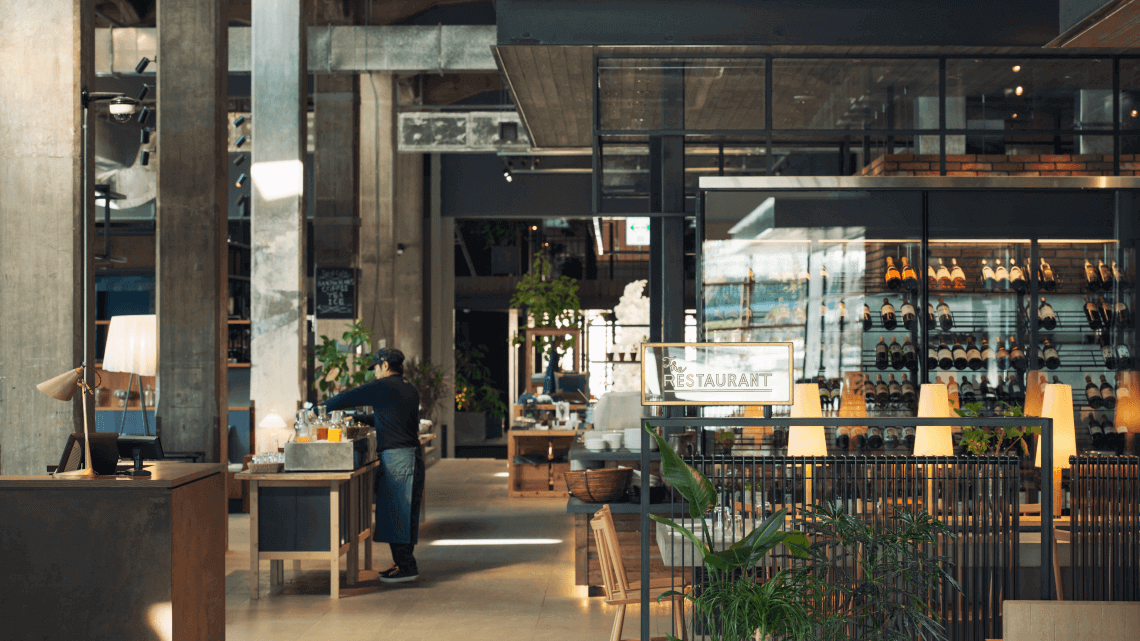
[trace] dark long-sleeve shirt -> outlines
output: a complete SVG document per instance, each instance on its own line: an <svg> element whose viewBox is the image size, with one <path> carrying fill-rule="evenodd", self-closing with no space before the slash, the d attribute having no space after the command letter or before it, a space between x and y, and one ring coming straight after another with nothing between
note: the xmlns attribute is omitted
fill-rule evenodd
<svg viewBox="0 0 1140 641"><path fill-rule="evenodd" d="M371 407L373 412L373 423L376 428L378 450L418 447L419 409L419 395L415 387L403 376L387 376L341 393L327 400L323 403L329 411L357 407Z"/></svg>

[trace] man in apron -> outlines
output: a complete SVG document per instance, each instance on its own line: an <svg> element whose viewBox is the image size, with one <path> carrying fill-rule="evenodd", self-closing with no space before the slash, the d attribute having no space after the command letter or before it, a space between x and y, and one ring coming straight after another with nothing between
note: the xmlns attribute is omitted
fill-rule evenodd
<svg viewBox="0 0 1140 641"><path fill-rule="evenodd" d="M419 577L413 551L418 539L419 516L425 481L423 454L418 435L419 419L419 393L403 374L404 355L400 350L382 348L376 352L372 366L377 379L335 396L322 403L329 410L368 406L372 408L381 464L376 479L376 521L373 540L390 544L394 566L378 574L379 581L388 583L411 582Z"/></svg>

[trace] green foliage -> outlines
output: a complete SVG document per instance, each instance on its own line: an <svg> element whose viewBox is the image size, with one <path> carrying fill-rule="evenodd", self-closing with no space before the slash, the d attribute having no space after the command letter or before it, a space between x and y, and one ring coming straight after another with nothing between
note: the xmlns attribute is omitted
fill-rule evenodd
<svg viewBox="0 0 1140 641"><path fill-rule="evenodd" d="M450 386L441 366L437 366L426 360L418 360L409 364L406 363L404 375L418 391L420 398L420 419L433 420L434 412L444 397L448 394Z"/></svg>
<svg viewBox="0 0 1140 641"><path fill-rule="evenodd" d="M786 575L782 571L763 583L757 583L754 567L766 555L782 543L794 556L805 556L808 540L802 533L782 530L786 510L780 510L759 524L747 535L724 550L715 551L710 530L701 527L703 538L665 517L650 515L653 520L675 530L692 542L701 555L708 574L708 584L696 595L683 595L693 604L694 616L700 618L712 641L741 641L759 630L762 636L773 634L785 638L802 638L807 628L806 611L785 584ZM717 493L711 481L698 470L685 463L666 441L647 426L645 430L659 443L662 478L688 501L689 514L695 523L702 523L704 516L717 502ZM672 592L661 596L659 600L679 593Z"/></svg>
<svg viewBox="0 0 1140 641"><path fill-rule="evenodd" d="M948 559L929 552L954 535L949 527L923 511L897 508L884 526L877 526L864 515L850 515L834 502L805 509L798 523L812 542L806 551L808 562L790 571L788 583L802 599L814 628L813 638L825 641L854 638L888 641L941 640L948 638L931 604L942 598L944 582L956 590L961 590L947 571Z"/></svg>
<svg viewBox="0 0 1140 641"><path fill-rule="evenodd" d="M1019 446L1023 453L1028 455L1027 434L1040 434L1040 427L1008 427L989 430L972 426L964 427L960 443L973 456L982 456L988 454L1004 454ZM996 416L1005 417L1025 417L1022 406L999 402ZM982 417L983 407L982 403L971 403L960 406L956 411L960 417ZM1002 443L1009 443L1003 450Z"/></svg>
<svg viewBox="0 0 1140 641"><path fill-rule="evenodd" d="M577 326L581 307L578 295L578 281L566 275L554 280L550 278L551 265L544 255L540 253L536 257L531 269L519 282L510 302L511 308L525 308L534 319L536 327L545 328L565 327L569 328ZM567 337L540 337L537 343L541 348L543 354L550 354L553 348L564 350L574 346L574 339ZM524 342L523 335L516 335L511 343L518 345Z"/></svg>
<svg viewBox="0 0 1140 641"><path fill-rule="evenodd" d="M490 248L497 245L508 246L514 246L516 237L516 229L524 223L512 221L494 221L490 222L484 222L479 225L479 233L484 238L485 248Z"/></svg>
<svg viewBox="0 0 1140 641"><path fill-rule="evenodd" d="M500 391L491 385L491 371L482 363L487 351L486 345L473 346L464 338L460 337L456 342L455 355L455 393L456 407L457 411L484 412L490 416L506 417L508 410L500 395Z"/></svg>
<svg viewBox="0 0 1140 641"><path fill-rule="evenodd" d="M325 400L344 390L353 388L373 379L374 375L369 366L372 360L371 338L372 334L358 323L349 326L342 336L340 342L323 335L320 337L321 343L316 350L317 365L314 374L314 389L320 393L320 400ZM340 344L347 345L347 351L341 351Z"/></svg>

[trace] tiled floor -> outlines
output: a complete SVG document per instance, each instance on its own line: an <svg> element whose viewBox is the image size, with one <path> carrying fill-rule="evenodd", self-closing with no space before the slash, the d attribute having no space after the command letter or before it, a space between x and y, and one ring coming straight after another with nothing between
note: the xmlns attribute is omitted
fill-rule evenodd
<svg viewBox="0 0 1140 641"><path fill-rule="evenodd" d="M436 641L458 634L468 641L550 641L566 639L608 639L616 607L606 606L600 597L587 598L585 588L574 586L572 517L565 513L565 499L507 499L504 461L485 459L440 461L427 471L427 519L420 529L420 542L416 550L421 579L413 584L384 585L371 578L349 591L342 582L341 599L334 603L328 596L328 566L306 561L299 576L286 562L286 585L269 589L269 562L261 562L261 598L253 601L249 596L248 516L230 515L230 552L227 556L227 641L371 640ZM521 539L557 539L555 544L441 546L432 544L447 539ZM667 608L653 605L653 635L663 635L670 630ZM639 609L630 606L623 635L628 638L638 637ZM391 566L387 545L374 544L375 569Z"/></svg>

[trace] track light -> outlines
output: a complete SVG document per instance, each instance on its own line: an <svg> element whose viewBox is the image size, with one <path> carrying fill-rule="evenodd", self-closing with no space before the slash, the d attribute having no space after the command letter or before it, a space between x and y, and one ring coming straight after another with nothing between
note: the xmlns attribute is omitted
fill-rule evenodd
<svg viewBox="0 0 1140 641"><path fill-rule="evenodd" d="M240 148L246 141L247 140L247 136L243 134L243 135L239 136L235 143L235 147L236 147Z"/></svg>
<svg viewBox="0 0 1140 641"><path fill-rule="evenodd" d="M236 128L241 126L246 120L246 116L243 115L238 117L238 118L234 120L233 125Z"/></svg>
<svg viewBox="0 0 1140 641"><path fill-rule="evenodd" d="M109 109L112 118L119 123L125 123L129 121L131 116L135 113L138 108L138 103L134 100L125 96L120 95L110 100Z"/></svg>
<svg viewBox="0 0 1140 641"><path fill-rule="evenodd" d="M242 173L237 180L235 184L236 187L241 188L246 180L248 174Z"/></svg>
<svg viewBox="0 0 1140 641"><path fill-rule="evenodd" d="M238 208L243 207L247 204L249 199L248 195L241 195L237 200L235 204Z"/></svg>
<svg viewBox="0 0 1140 641"><path fill-rule="evenodd" d="M148 57L143 57L136 66L135 70L137 74L142 74L147 68L151 61Z"/></svg>
<svg viewBox="0 0 1140 641"><path fill-rule="evenodd" d="M1024 90L1022 86L1017 86L1015 89L1015 95L1020 96L1023 94Z"/></svg>
<svg viewBox="0 0 1140 641"><path fill-rule="evenodd" d="M149 164L150 150L144 148L141 152L139 161L141 166L146 166Z"/></svg>
<svg viewBox="0 0 1140 641"><path fill-rule="evenodd" d="M148 127L144 127L144 128L140 130L140 144L148 144L150 141L150 134L152 129Z"/></svg>
<svg viewBox="0 0 1140 641"><path fill-rule="evenodd" d="M245 161L245 155L243 154L239 154L232 163L236 166L241 166Z"/></svg>
<svg viewBox="0 0 1140 641"><path fill-rule="evenodd" d="M144 84L140 90L136 98L139 102L143 101L147 95L149 91L149 85Z"/></svg>
<svg viewBox="0 0 1140 641"><path fill-rule="evenodd" d="M508 169L503 172L504 179L509 183L513 181L513 176L510 170Z"/></svg>
<svg viewBox="0 0 1140 641"><path fill-rule="evenodd" d="M139 111L138 120L139 124L144 124L148 121L150 114L152 110L148 107L144 107Z"/></svg>

